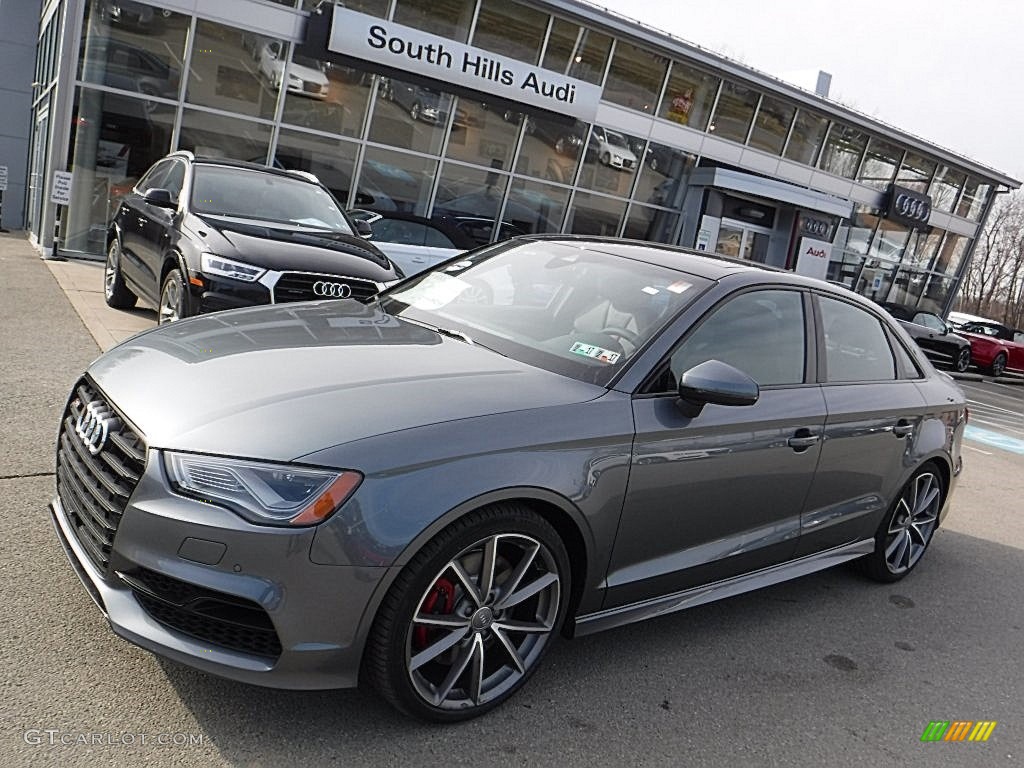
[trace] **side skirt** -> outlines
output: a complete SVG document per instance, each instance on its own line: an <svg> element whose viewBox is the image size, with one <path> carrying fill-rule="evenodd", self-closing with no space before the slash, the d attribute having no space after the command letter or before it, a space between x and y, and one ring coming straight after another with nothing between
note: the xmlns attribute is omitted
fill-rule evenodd
<svg viewBox="0 0 1024 768"><path fill-rule="evenodd" d="M875 549L874 539L865 539L757 571L664 596L577 617L573 634L578 637L623 625L671 613L740 594L823 570L870 553Z"/></svg>

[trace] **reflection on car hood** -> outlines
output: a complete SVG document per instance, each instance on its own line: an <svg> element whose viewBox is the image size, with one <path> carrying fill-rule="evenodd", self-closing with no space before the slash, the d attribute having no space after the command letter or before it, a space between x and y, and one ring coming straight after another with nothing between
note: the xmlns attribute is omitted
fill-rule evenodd
<svg viewBox="0 0 1024 768"><path fill-rule="evenodd" d="M207 315L160 327L130 339L96 360L88 372L116 406L145 434L149 446L276 460L288 460L344 442L425 425L495 413L581 402L601 395L605 389L540 370L466 342L444 337L430 330L351 300L257 307Z"/></svg>
<svg viewBox="0 0 1024 768"><path fill-rule="evenodd" d="M206 241L211 251L221 256L238 259L261 267L283 271L299 271L341 274L384 282L397 279L388 260L373 244L360 237L334 231L293 227L267 222L243 220L206 214L193 221L192 226Z"/></svg>

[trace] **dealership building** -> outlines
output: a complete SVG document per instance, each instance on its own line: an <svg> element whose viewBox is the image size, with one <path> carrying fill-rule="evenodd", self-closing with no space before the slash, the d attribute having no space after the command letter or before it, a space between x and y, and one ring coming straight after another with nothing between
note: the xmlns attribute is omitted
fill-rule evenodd
<svg viewBox="0 0 1024 768"><path fill-rule="evenodd" d="M108 223L124 195L154 161L176 148L315 173L346 207L453 217L480 243L517 233L557 232L626 237L688 246L843 282L861 294L947 312L997 193L1020 187L1006 175L829 100L668 35L577 0L352 0L344 3L280 0L5 0L0 7L0 29L5 17L34 20L0 63L5 83L26 81L2 122L11 124L0 151L12 153L4 224L25 227L43 254L51 254L58 220L62 255L103 258ZM57 172L67 196L53 200Z"/></svg>

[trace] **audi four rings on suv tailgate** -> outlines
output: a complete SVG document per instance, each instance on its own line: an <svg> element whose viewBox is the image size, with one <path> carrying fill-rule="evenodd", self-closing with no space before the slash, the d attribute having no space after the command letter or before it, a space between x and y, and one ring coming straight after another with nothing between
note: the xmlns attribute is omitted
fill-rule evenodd
<svg viewBox="0 0 1024 768"><path fill-rule="evenodd" d="M160 324L207 312L261 304L336 298L367 299L404 276L379 249L359 236L357 228L313 175L222 159L203 159L183 150L156 162L121 203L109 229L104 283L106 304L119 309L132 308L139 299L157 309Z"/></svg>

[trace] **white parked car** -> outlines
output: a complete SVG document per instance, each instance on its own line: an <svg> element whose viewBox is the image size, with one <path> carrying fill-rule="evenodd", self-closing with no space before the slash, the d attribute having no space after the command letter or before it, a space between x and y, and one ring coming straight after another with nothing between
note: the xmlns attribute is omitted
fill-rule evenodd
<svg viewBox="0 0 1024 768"><path fill-rule="evenodd" d="M598 158L601 163L610 167L623 170L634 170L637 166L638 161L636 156L630 148L626 138L618 132L595 126L593 130L593 136L598 145Z"/></svg>
<svg viewBox="0 0 1024 768"><path fill-rule="evenodd" d="M366 221L371 226L373 233L371 239L376 247L380 250L409 277L474 247L478 244L462 238L461 234L428 219L409 214L399 213L384 214L362 209L352 209L347 212L352 219Z"/></svg>
<svg viewBox="0 0 1024 768"><path fill-rule="evenodd" d="M953 311L949 312L946 320L947 324L954 329L958 329L967 322L997 323L998 321L984 317L971 314Z"/></svg>
<svg viewBox="0 0 1024 768"><path fill-rule="evenodd" d="M318 61L301 56L295 56L289 70L287 91L322 100L328 96L329 82ZM265 78L277 89L281 88L286 61L282 53L281 42L271 41L263 45L259 50L258 61L260 74Z"/></svg>

